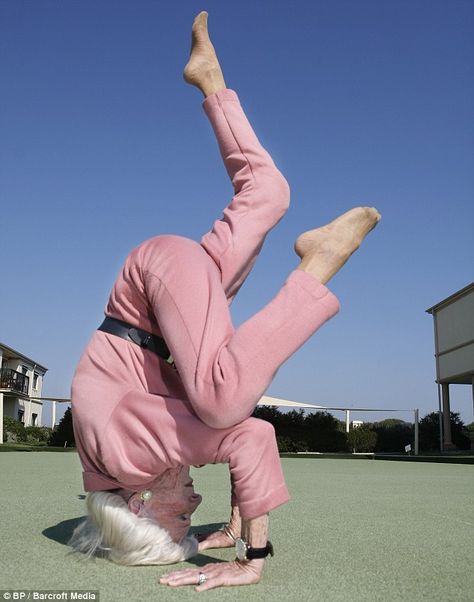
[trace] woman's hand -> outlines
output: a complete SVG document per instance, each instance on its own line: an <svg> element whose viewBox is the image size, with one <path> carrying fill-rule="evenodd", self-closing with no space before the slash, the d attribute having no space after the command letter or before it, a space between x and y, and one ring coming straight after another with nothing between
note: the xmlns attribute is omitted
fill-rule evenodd
<svg viewBox="0 0 474 602"><path fill-rule="evenodd" d="M196 585L195 591L200 592L222 586L238 586L258 583L261 579L264 560L256 560L241 562L237 560L235 561L208 564L203 567L199 568L186 569L166 574L160 578L160 583L174 587L186 585ZM206 578L205 582L198 586L200 574L204 575Z"/></svg>
<svg viewBox="0 0 474 602"><path fill-rule="evenodd" d="M226 548L233 547L235 544L234 538L230 535L226 526L224 528L214 532L206 534L199 534L197 538L199 542L199 546L198 548L199 552L209 549L216 548Z"/></svg>
<svg viewBox="0 0 474 602"><path fill-rule="evenodd" d="M241 536L241 519L238 507L234 506L232 509L231 516L228 524L220 530L207 534L198 534L197 538L199 542L199 551L214 548L226 548L235 546L235 539Z"/></svg>

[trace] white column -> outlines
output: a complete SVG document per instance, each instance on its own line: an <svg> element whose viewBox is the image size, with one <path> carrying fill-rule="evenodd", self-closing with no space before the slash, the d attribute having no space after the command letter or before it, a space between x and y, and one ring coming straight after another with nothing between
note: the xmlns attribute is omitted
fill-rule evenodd
<svg viewBox="0 0 474 602"><path fill-rule="evenodd" d="M414 413L414 453L415 455L419 455L419 410L415 408Z"/></svg>
<svg viewBox="0 0 474 602"><path fill-rule="evenodd" d="M31 426L31 412L32 414L31 407L31 402L29 398L24 400L24 406L25 410L24 419L24 423L25 427L27 426Z"/></svg>
<svg viewBox="0 0 474 602"><path fill-rule="evenodd" d="M3 444L3 393L0 393L0 444Z"/></svg>
<svg viewBox="0 0 474 602"><path fill-rule="evenodd" d="M349 433L350 429L350 410L345 410L346 416L346 433Z"/></svg>
<svg viewBox="0 0 474 602"><path fill-rule="evenodd" d="M54 430L56 419L56 401L52 401L52 427L51 425L52 430Z"/></svg>

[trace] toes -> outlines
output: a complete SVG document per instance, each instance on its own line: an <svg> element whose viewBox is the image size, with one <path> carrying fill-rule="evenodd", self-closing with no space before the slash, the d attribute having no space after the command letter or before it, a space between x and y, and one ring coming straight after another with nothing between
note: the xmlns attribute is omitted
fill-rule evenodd
<svg viewBox="0 0 474 602"><path fill-rule="evenodd" d="M203 11L197 15L194 21L193 26L193 32L197 33L200 32L207 32L208 13L205 11Z"/></svg>

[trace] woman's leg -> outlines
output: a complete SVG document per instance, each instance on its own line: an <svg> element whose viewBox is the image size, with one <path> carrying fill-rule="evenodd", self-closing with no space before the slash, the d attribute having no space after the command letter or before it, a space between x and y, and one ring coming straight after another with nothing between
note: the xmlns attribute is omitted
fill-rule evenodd
<svg viewBox="0 0 474 602"><path fill-rule="evenodd" d="M200 13L193 24L193 42L190 61L185 69L185 79L200 89L206 98L203 105L215 133L223 160L234 189L234 196L229 206L225 209L223 218L215 222L211 231L202 238L201 244L217 265L221 273L222 284L229 302L233 299L252 267L263 244L266 235L281 219L289 206L289 190L287 182L278 170L270 156L260 144L240 105L236 92L225 88L225 81L216 55L207 31L207 14Z"/></svg>
<svg viewBox="0 0 474 602"><path fill-rule="evenodd" d="M204 107L213 127L227 171L234 187L234 197L224 212L223 218L215 222L211 231L202 238L201 245L217 264L221 272L222 284L229 301L235 296L254 264L267 234L281 220L289 205L289 186L274 164L270 156L260 144L243 112L236 93L227 89L207 98L204 102Z"/></svg>
<svg viewBox="0 0 474 602"><path fill-rule="evenodd" d="M156 317L160 330L170 349L187 395L196 413L203 422L214 428L225 428L239 423L250 415L280 366L324 323L338 311L338 301L322 283L328 281L343 265L378 221L379 215L374 209L359 208L350 211L328 225L305 235L305 248L299 269L293 271L280 291L270 303L236 330L232 325L226 295L222 286L221 275L216 265L200 245L187 239L171 236L158 237L145 243L141 256L145 258L139 268L144 280L144 286L150 306Z"/></svg>

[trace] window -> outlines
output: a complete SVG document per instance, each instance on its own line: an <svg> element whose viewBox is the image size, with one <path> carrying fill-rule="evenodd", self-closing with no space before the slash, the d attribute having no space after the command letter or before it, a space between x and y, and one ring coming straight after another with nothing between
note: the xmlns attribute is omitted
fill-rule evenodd
<svg viewBox="0 0 474 602"><path fill-rule="evenodd" d="M36 413L32 413L32 417L31 422L32 422L32 426L36 426L38 414Z"/></svg>
<svg viewBox="0 0 474 602"><path fill-rule="evenodd" d="M34 390L38 390L39 381L39 377L40 375L36 372L34 372L33 375L33 388Z"/></svg>
<svg viewBox="0 0 474 602"><path fill-rule="evenodd" d="M18 410L18 421L22 423L24 423L24 410L20 410L22 409Z"/></svg>
<svg viewBox="0 0 474 602"><path fill-rule="evenodd" d="M23 365L22 364L21 369L22 373L26 376L28 375L28 370L29 370L27 366Z"/></svg>

